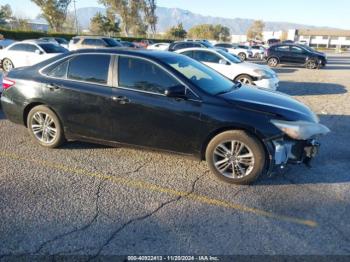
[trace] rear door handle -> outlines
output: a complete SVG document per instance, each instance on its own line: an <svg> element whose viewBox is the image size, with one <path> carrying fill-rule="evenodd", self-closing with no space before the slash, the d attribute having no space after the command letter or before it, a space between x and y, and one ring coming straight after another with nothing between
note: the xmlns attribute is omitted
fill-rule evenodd
<svg viewBox="0 0 350 262"><path fill-rule="evenodd" d="M113 95L112 100L121 104L126 104L130 103L130 99L124 96L114 96Z"/></svg>
<svg viewBox="0 0 350 262"><path fill-rule="evenodd" d="M59 89L61 87L59 85L51 83L52 84L47 84L46 87L48 88L52 91Z"/></svg>

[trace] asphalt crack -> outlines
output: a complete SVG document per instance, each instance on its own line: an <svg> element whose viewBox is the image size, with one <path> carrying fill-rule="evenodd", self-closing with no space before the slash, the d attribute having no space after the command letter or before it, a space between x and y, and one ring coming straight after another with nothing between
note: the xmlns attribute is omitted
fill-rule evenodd
<svg viewBox="0 0 350 262"><path fill-rule="evenodd" d="M100 255L104 248L110 244L121 231L129 225L134 223L142 221L150 217L168 205L172 203L180 201L183 198L185 198L189 196L194 193L195 189L197 183L201 177L201 175L194 180L192 184L191 189L187 194L183 195L181 195L175 198L165 202L149 213L142 216L141 216L131 219L125 223L115 230L105 242L98 250L96 254L89 258L87 261L90 261L96 258Z"/></svg>

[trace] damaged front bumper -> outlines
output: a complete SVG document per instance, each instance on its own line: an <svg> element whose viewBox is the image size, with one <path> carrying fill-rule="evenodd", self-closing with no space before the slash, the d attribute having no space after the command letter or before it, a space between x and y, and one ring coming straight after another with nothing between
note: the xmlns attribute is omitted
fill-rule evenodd
<svg viewBox="0 0 350 262"><path fill-rule="evenodd" d="M317 139L301 140L294 140L284 137L281 138L270 140L269 152L270 154L270 163L269 167L268 174L272 174L275 171L283 170L287 164L303 164L310 166L311 160L319 153L320 144Z"/></svg>

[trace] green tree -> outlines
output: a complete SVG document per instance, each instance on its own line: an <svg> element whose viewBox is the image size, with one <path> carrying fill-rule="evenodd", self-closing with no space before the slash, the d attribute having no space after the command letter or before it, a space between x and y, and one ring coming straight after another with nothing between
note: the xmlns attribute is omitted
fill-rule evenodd
<svg viewBox="0 0 350 262"><path fill-rule="evenodd" d="M10 5L8 4L4 5L1 5L0 8L0 26L3 26L7 24L7 21L13 18L13 13Z"/></svg>
<svg viewBox="0 0 350 262"><path fill-rule="evenodd" d="M206 24L201 24L191 28L188 33L188 36L191 38L204 39L208 39L224 41L228 41L230 38L230 29L220 24L216 25Z"/></svg>
<svg viewBox="0 0 350 262"><path fill-rule="evenodd" d="M63 28L63 25L66 19L68 7L70 5L71 1L72 0L30 0L33 2L41 9L42 13L42 15L49 24L52 30L56 32L61 32Z"/></svg>
<svg viewBox="0 0 350 262"><path fill-rule="evenodd" d="M120 32L119 24L120 23L116 22L115 15L112 13L107 11L107 15L102 15L101 13L97 13L91 20L90 25L90 31L95 34L112 35L114 35Z"/></svg>
<svg viewBox="0 0 350 262"><path fill-rule="evenodd" d="M157 18L155 14L156 6L156 0L99 0L99 2L109 9L116 15L117 14L121 17L122 23L121 25L123 33L128 37L131 32L135 35L142 35L146 34L148 30L149 25L151 30L155 32L156 28Z"/></svg>
<svg viewBox="0 0 350 262"><path fill-rule="evenodd" d="M247 39L250 40L262 40L263 34L262 36L263 30L265 26L264 22L261 20L257 20L253 22L253 23L250 27L247 32Z"/></svg>
<svg viewBox="0 0 350 262"><path fill-rule="evenodd" d="M166 37L170 39L177 40L183 39L186 38L187 34L186 30L183 28L183 24L181 23L179 23L179 24L170 28L169 29L166 33Z"/></svg>
<svg viewBox="0 0 350 262"><path fill-rule="evenodd" d="M231 37L230 29L227 27L220 24L214 26L214 40L228 42L226 41L230 41Z"/></svg>

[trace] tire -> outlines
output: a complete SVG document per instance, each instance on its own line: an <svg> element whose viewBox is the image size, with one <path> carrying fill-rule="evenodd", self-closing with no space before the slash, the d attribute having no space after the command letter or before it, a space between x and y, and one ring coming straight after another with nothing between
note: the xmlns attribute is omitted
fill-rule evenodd
<svg viewBox="0 0 350 262"><path fill-rule="evenodd" d="M254 85L254 83L252 77L248 75L241 75L239 76L234 80L237 81L243 84L248 85Z"/></svg>
<svg viewBox="0 0 350 262"><path fill-rule="evenodd" d="M245 53L242 52L238 54L238 57L243 61L245 61L247 57Z"/></svg>
<svg viewBox="0 0 350 262"><path fill-rule="evenodd" d="M259 140L243 131L237 130L232 130L221 133L214 137L209 143L206 149L206 160L211 171L220 179L229 183L242 185L249 184L255 181L264 170L266 159L265 152L262 144ZM232 155L232 144L234 149L233 152L237 153ZM239 157L245 155L245 157Z"/></svg>
<svg viewBox="0 0 350 262"><path fill-rule="evenodd" d="M278 59L274 57L272 57L267 60L267 64L271 67L276 67L278 64Z"/></svg>
<svg viewBox="0 0 350 262"><path fill-rule="evenodd" d="M306 62L305 67L308 69L316 69L318 67L317 63L318 62L314 60L310 60Z"/></svg>
<svg viewBox="0 0 350 262"><path fill-rule="evenodd" d="M34 140L42 146L48 148L56 148L60 146L65 141L63 129L60 121L57 116L52 110L45 106L41 105L33 108L29 113L27 119L27 126L29 133Z"/></svg>
<svg viewBox="0 0 350 262"><path fill-rule="evenodd" d="M2 61L2 68L5 72L9 72L10 70L14 68L13 62L9 59L8 58L4 58Z"/></svg>

